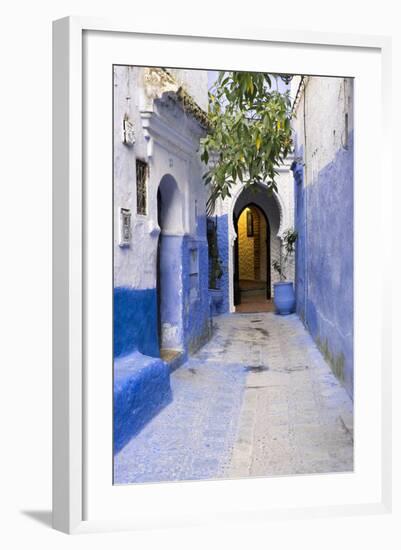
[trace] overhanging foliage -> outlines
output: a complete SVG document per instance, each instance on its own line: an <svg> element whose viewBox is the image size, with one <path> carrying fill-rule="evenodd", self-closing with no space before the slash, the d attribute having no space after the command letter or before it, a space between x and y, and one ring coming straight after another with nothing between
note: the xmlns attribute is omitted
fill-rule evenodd
<svg viewBox="0 0 401 550"><path fill-rule="evenodd" d="M288 92L282 93L271 89L271 77L266 73L236 72L220 72L213 92L209 92L209 117L210 127L209 132L201 142L201 160L209 166L204 176L205 184L209 185L210 193L207 207L209 213L213 212L217 198L230 196L231 187L239 180L248 187L262 182L266 184L270 193L277 189L275 178L277 174L277 168L291 151L292 145L290 121L290 100Z"/></svg>

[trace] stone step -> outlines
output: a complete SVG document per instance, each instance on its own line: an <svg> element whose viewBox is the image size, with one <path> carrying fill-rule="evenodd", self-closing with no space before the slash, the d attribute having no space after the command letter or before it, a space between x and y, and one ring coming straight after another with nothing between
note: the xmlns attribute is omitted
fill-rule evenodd
<svg viewBox="0 0 401 550"><path fill-rule="evenodd" d="M132 437L138 433L158 412L172 400L172 396L170 384L170 366L159 358L147 356L136 351L126 356L116 358L114 362L114 453L118 453Z"/></svg>

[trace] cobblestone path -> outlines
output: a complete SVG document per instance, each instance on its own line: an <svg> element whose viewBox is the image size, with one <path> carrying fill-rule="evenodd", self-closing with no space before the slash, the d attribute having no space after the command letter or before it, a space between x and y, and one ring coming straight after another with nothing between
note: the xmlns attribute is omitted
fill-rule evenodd
<svg viewBox="0 0 401 550"><path fill-rule="evenodd" d="M352 402L336 379L297 316L279 317L272 313L226 315L214 319L214 335L211 341L170 376L174 400L114 457L114 483L127 483L257 476L284 475L353 470Z"/></svg>

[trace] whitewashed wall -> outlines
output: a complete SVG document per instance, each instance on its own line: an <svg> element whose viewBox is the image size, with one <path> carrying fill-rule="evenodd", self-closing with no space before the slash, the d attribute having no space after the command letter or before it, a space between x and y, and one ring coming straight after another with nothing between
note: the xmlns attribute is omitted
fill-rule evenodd
<svg viewBox="0 0 401 550"><path fill-rule="evenodd" d="M157 189L164 174L171 174L178 184L182 200L182 216L176 219L172 233L196 235L196 215L203 215L206 198L206 192L202 179L203 168L199 158L199 124L183 119L181 109L158 99L165 91L178 89L181 85L194 93L203 106L207 100L207 74L202 71L173 71L177 83L158 81L155 74L144 68L124 66L115 66L114 72L114 285L141 289L154 288L156 284L156 258L159 229L157 221ZM147 216L137 215L136 192L136 158L141 159L148 163L150 171L148 181ZM120 238L120 207L130 209L132 214L132 245L124 248L119 246ZM126 116L133 122L135 131L135 142L131 147L123 144L123 121Z"/></svg>
<svg viewBox="0 0 401 550"><path fill-rule="evenodd" d="M348 78L310 77L304 79L298 91L295 106L296 117L293 123L297 159L296 178L296 220L299 236L297 244L296 269L297 276L296 287L297 312L304 321L316 343L330 363L334 372L345 386L349 394L353 396L353 346L354 226L353 172L354 168L353 143L353 80Z"/></svg>
<svg viewBox="0 0 401 550"><path fill-rule="evenodd" d="M299 90L300 78L298 77L292 83L291 95L298 98L294 109L295 114L292 125L296 138L296 144L298 148L304 147L305 153L304 162L306 167L305 174L305 184L309 185L315 178L320 171L332 161L338 151L345 147L348 137L345 122L345 113L348 113L348 135L353 129L353 81L349 78L339 78L305 77ZM305 138L305 118L307 122L307 135Z"/></svg>

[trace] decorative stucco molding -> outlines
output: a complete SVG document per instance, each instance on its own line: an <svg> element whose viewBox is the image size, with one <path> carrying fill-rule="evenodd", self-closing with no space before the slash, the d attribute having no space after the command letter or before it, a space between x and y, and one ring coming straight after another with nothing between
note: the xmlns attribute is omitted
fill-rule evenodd
<svg viewBox="0 0 401 550"><path fill-rule="evenodd" d="M233 247L237 235L234 227L233 216L235 205L237 200L240 196L246 186L240 182L235 188L235 190L232 194L231 198L227 198L224 202L226 203L224 210L226 210L228 214L229 233L230 243ZM279 229L277 235L282 240L284 232L288 229L291 228L293 224L290 218L290 213L286 205L286 200L282 193L274 191L272 195L276 202L280 213L280 220ZM289 165L280 171L289 173ZM261 183L262 186L267 188L267 183Z"/></svg>
<svg viewBox="0 0 401 550"><path fill-rule="evenodd" d="M153 108L155 99L159 98L166 92L170 91L175 92L179 89L179 85L167 71L159 68L143 68L143 75L144 103L141 107L141 110L146 111L153 111Z"/></svg>
<svg viewBox="0 0 401 550"><path fill-rule="evenodd" d="M272 196L276 203L279 214L279 227L276 236L280 241L280 247L283 246L283 239L285 231L293 227L294 222L293 217L293 178L291 172L291 167L294 160L292 155L277 169L278 175L278 192L273 192ZM234 300L233 277L233 254L234 246L237 235L234 225L234 210L238 199L246 187L243 183L238 182L236 186L231 190L231 197L227 197L223 200L218 200L216 204L215 214L218 216L227 216L228 260L228 307L231 312L235 311ZM263 187L267 188L267 183L261 183Z"/></svg>
<svg viewBox="0 0 401 550"><path fill-rule="evenodd" d="M144 137L146 141L148 158L152 158L154 153L154 141L158 142L163 146L177 152L181 151L186 155L193 155L199 147L199 139L204 133L207 126L207 115L166 70L158 68L143 68L143 92L140 104L140 114Z"/></svg>
<svg viewBox="0 0 401 550"><path fill-rule="evenodd" d="M172 152L178 153L180 152L187 156L193 155L196 151L198 147L199 141L194 139L190 132L186 135L173 127L169 121L158 114L154 112L140 112L143 131L147 146L147 154L148 158L153 158L154 142L158 143Z"/></svg>

